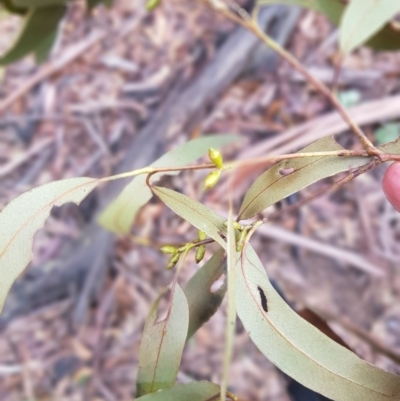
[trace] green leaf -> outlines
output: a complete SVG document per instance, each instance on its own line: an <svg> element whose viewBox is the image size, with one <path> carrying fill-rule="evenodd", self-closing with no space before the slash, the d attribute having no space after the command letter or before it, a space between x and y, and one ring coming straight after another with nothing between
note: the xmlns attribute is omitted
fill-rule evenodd
<svg viewBox="0 0 400 401"><path fill-rule="evenodd" d="M174 386L178 372L187 335L189 316L188 306L186 298L181 288L176 284L174 287L170 305L165 319L157 322L157 313L160 297L156 301L153 305L147 318L142 337L139 354L139 367L137 379L137 395L139 396L155 392L158 390Z"/></svg>
<svg viewBox="0 0 400 401"><path fill-rule="evenodd" d="M57 32L56 31L51 35L49 35L47 39L40 44L34 51L35 55L36 63L40 64L46 60L51 50L57 36Z"/></svg>
<svg viewBox="0 0 400 401"><path fill-rule="evenodd" d="M277 293L269 281L262 264L252 247L248 244L246 248L246 254L244 258L244 264L239 260L236 266L237 282L237 293L236 302L237 312L245 328L253 342L264 355L284 372L305 386L335 401L388 401L400 400L400 377L383 371L364 361L354 354L329 338L294 312Z"/></svg>
<svg viewBox="0 0 400 401"><path fill-rule="evenodd" d="M203 231L221 245L225 250L226 246L226 242L221 238L220 233L225 233L226 229L224 225L224 219L213 211L200 203L184 195L170 189L154 186L156 187L152 187L155 194L157 196L171 209L177 214L197 228Z"/></svg>
<svg viewBox="0 0 400 401"><path fill-rule="evenodd" d="M357 47L363 44L382 28L400 11L400 2L391 0L351 0L347 6L341 20L339 42L341 50L346 53L350 52Z"/></svg>
<svg viewBox="0 0 400 401"><path fill-rule="evenodd" d="M361 157L318 156L312 157L284 160L266 171L259 177L255 181L247 192L240 209L239 216L240 219L248 219L280 200L319 180L353 168L361 166L369 162L371 158ZM331 137L324 137L303 149L298 153L329 151L338 151L344 149ZM282 174L282 170L290 171L290 169L294 169L291 173L286 175Z"/></svg>
<svg viewBox="0 0 400 401"><path fill-rule="evenodd" d="M235 231L233 225L232 206L229 210L227 225L227 271L228 293L228 299L227 312L225 336L225 343L223 361L223 368L221 384L221 400L225 400L228 383L229 373L234 343L235 328L236 320L235 290L236 282L235 274L236 270L236 262L240 257L240 253L238 254L236 250L236 244Z"/></svg>
<svg viewBox="0 0 400 401"><path fill-rule="evenodd" d="M377 148L379 149L386 153L393 154L400 154L400 138L397 138L397 139L393 141L382 145Z"/></svg>
<svg viewBox="0 0 400 401"><path fill-rule="evenodd" d="M113 3L113 0L87 0L87 4L89 9L91 10L96 7L96 6L100 4L104 4L107 7L111 7Z"/></svg>
<svg viewBox="0 0 400 401"><path fill-rule="evenodd" d="M398 123L387 123L375 131L375 137L378 144L382 144L387 143L387 142L396 140L400 135L400 124Z"/></svg>
<svg viewBox="0 0 400 401"><path fill-rule="evenodd" d="M0 58L0 65L10 63L22 58L31 52L48 43L49 39L54 36L58 28L58 24L63 17L66 11L66 7L63 5L49 7L36 9L31 9L26 16L24 24L16 41L8 52L1 57Z"/></svg>
<svg viewBox="0 0 400 401"><path fill-rule="evenodd" d="M79 204L98 184L100 180L89 178L74 178L53 182L33 189L19 196L7 205L0 214L0 294L0 313L3 307L6 296L13 283L26 267L32 258L32 249L33 237L37 230L42 228L53 206L60 206L68 202L73 202Z"/></svg>
<svg viewBox="0 0 400 401"><path fill-rule="evenodd" d="M137 398L136 401L207 401L218 395L220 390L216 384L210 382L204 381L197 382L192 382L183 384L179 384L171 388L158 391L158 392L150 394Z"/></svg>
<svg viewBox="0 0 400 401"><path fill-rule="evenodd" d="M257 4L284 4L293 5L310 9L323 13L336 25L340 25L341 18L346 6L346 3L340 0L259 0ZM365 45L377 50L396 50L400 49L400 31L390 24L387 24L365 43Z"/></svg>
<svg viewBox="0 0 400 401"><path fill-rule="evenodd" d="M187 338L189 338L206 322L213 316L220 306L227 290L226 282L214 292L211 291L211 287L214 282L221 277L225 270L226 264L224 261L224 250L220 249L196 273L188 282L184 288L184 292L186 296L189 307L189 325Z"/></svg>
<svg viewBox="0 0 400 401"><path fill-rule="evenodd" d="M100 217L100 224L109 230L117 233L128 234L131 227L140 208L146 204L151 199L152 195L151 191L146 184L146 176L138 176L130 182L120 194L106 209ZM188 165L204 155L205 155L210 147L219 148L227 144L237 141L240 137L233 135L212 135L190 141L176 148L165 154L151 165L153 167L166 167L171 166L178 167ZM157 178L163 175L176 175L180 172L166 172L157 174Z"/></svg>
<svg viewBox="0 0 400 401"><path fill-rule="evenodd" d="M11 13L23 15L25 15L27 11L27 9L25 8L16 7L12 1L10 0L0 0L0 4L4 6L5 9Z"/></svg>

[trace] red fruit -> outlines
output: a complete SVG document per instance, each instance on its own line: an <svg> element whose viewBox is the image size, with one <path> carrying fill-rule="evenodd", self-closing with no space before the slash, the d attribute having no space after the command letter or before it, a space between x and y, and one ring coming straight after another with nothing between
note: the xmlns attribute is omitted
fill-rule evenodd
<svg viewBox="0 0 400 401"><path fill-rule="evenodd" d="M382 187L385 194L390 203L393 205L396 210L400 212L400 162L396 162L389 166L389 167L386 171L382 183Z"/></svg>

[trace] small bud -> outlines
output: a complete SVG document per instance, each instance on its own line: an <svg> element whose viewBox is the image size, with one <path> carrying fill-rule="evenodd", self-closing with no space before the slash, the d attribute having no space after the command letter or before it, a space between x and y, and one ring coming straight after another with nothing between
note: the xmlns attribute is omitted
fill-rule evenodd
<svg viewBox="0 0 400 401"><path fill-rule="evenodd" d="M243 230L240 234L239 238L236 245L236 250L237 252L241 252L243 248L245 239L247 235L247 231L245 230Z"/></svg>
<svg viewBox="0 0 400 401"><path fill-rule="evenodd" d="M237 222L235 221L233 221L233 226L235 230L239 230L239 231L243 230L243 226ZM228 227L228 221L224 221L223 224L226 227Z"/></svg>
<svg viewBox="0 0 400 401"><path fill-rule="evenodd" d="M175 253L177 254L172 255L167 266L167 268L168 270L174 268L177 263L178 262L180 257L180 253Z"/></svg>
<svg viewBox="0 0 400 401"><path fill-rule="evenodd" d="M165 254L175 254L179 251L178 250L176 247L169 245L165 245L161 247L160 250L162 252Z"/></svg>
<svg viewBox="0 0 400 401"><path fill-rule="evenodd" d="M196 251L195 256L196 263L198 263L203 259L205 254L206 248L204 245L202 245L198 247Z"/></svg>
<svg viewBox="0 0 400 401"><path fill-rule="evenodd" d="M161 0L148 0L146 3L146 7L147 11L152 11L158 7L161 3Z"/></svg>
<svg viewBox="0 0 400 401"><path fill-rule="evenodd" d="M206 233L204 231L200 230L198 232L198 236L199 240L205 240L207 237Z"/></svg>
<svg viewBox="0 0 400 401"><path fill-rule="evenodd" d="M219 180L221 175L221 171L219 170L215 170L210 173L209 173L205 179L204 184L204 190L207 190L212 188L217 184Z"/></svg>
<svg viewBox="0 0 400 401"><path fill-rule="evenodd" d="M217 168L221 169L223 166L223 158L220 152L217 150L213 148L209 148L208 153L209 158L214 164Z"/></svg>

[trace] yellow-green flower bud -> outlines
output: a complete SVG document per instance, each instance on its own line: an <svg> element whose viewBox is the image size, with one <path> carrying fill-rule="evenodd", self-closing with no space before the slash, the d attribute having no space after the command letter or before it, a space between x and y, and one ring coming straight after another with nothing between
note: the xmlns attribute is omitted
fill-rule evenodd
<svg viewBox="0 0 400 401"><path fill-rule="evenodd" d="M204 190L207 190L212 188L217 184L219 180L221 175L221 171L219 170L214 170L206 176L204 183Z"/></svg>
<svg viewBox="0 0 400 401"><path fill-rule="evenodd" d="M155 9L161 4L161 0L148 0L146 4L146 7L147 11L151 11Z"/></svg>
<svg viewBox="0 0 400 401"><path fill-rule="evenodd" d="M198 236L199 240L205 240L207 237L206 233L204 231L200 230L198 232Z"/></svg>
<svg viewBox="0 0 400 401"><path fill-rule="evenodd" d="M239 231L243 230L243 226L237 222L235 221L233 221L233 226L235 230L239 230ZM224 221L223 224L226 228L228 225L228 221Z"/></svg>
<svg viewBox="0 0 400 401"><path fill-rule="evenodd" d="M204 245L200 245L197 249L195 255L195 259L197 264L198 263L203 259L205 254L206 248Z"/></svg>
<svg viewBox="0 0 400 401"><path fill-rule="evenodd" d="M245 230L243 230L240 234L239 238L236 245L236 250L237 252L241 252L243 248L246 236L247 236L247 231Z"/></svg>
<svg viewBox="0 0 400 401"><path fill-rule="evenodd" d="M214 164L217 168L221 169L223 166L223 158L220 152L217 150L213 148L209 148L208 153L209 158Z"/></svg>
<svg viewBox="0 0 400 401"><path fill-rule="evenodd" d="M172 255L167 266L167 268L168 270L174 268L177 263L178 262L180 257L180 253L175 253L177 254Z"/></svg>
<svg viewBox="0 0 400 401"><path fill-rule="evenodd" d="M179 251L178 250L176 247L169 245L165 245L161 247L160 250L162 252L165 254L175 254Z"/></svg>

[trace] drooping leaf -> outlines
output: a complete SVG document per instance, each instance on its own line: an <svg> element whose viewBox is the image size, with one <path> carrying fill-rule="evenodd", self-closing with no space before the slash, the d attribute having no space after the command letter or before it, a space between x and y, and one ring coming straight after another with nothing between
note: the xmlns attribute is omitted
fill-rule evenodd
<svg viewBox="0 0 400 401"><path fill-rule="evenodd" d="M184 292L186 296L189 308L189 325L187 338L189 338L206 322L213 316L220 306L227 290L226 281L214 292L211 291L211 287L214 282L221 277L225 270L226 264L224 260L224 250L220 249L196 273L189 281L184 288Z"/></svg>
<svg viewBox="0 0 400 401"><path fill-rule="evenodd" d="M221 238L220 233L226 233L226 228L224 225L224 219L213 211L200 203L184 195L172 190L162 187L152 187L155 194L171 209L177 214L197 228L203 231L221 245L225 250L226 246L226 242Z"/></svg>
<svg viewBox="0 0 400 401"><path fill-rule="evenodd" d="M33 237L37 230L42 228L53 206L60 206L68 202L73 202L78 204L98 185L99 179L85 178L73 178L54 182L40 186L22 194L7 205L0 214L0 313L3 307L6 296L13 283L26 267L31 260Z"/></svg>
<svg viewBox="0 0 400 401"><path fill-rule="evenodd" d="M363 44L382 28L400 11L400 2L391 0L351 0L345 10L341 20L339 42L341 50L345 53L350 52L357 47Z"/></svg>
<svg viewBox="0 0 400 401"><path fill-rule="evenodd" d="M47 39L42 42L34 51L36 63L39 64L43 63L48 57L49 54L52 48L57 36L57 32L52 33L54 34L48 36Z"/></svg>
<svg viewBox="0 0 400 401"><path fill-rule="evenodd" d="M348 350L327 337L314 327L304 320L291 309L278 294L269 281L262 264L252 247L248 243L243 265L241 259L237 263L237 288L236 301L237 313L250 337L259 350L273 363L290 376L305 386L335 401L388 401L400 400L400 377L383 371L364 361Z"/></svg>
<svg viewBox="0 0 400 401"><path fill-rule="evenodd" d="M63 17L66 11L66 7L63 5L57 5L55 6L40 8L36 9L32 8L25 17L25 21L21 29L19 36L7 53L0 57L0 65L11 63L23 57L32 52L49 41L49 38L53 37L57 31L59 22Z"/></svg>
<svg viewBox="0 0 400 401"><path fill-rule="evenodd" d="M176 283L171 299L171 303L165 319L157 322L157 312L160 298L154 303L147 318L142 337L139 354L139 366L137 378L137 396L141 396L174 386L178 372L187 335L189 316L188 306L186 298L181 288Z"/></svg>
<svg viewBox="0 0 400 401"><path fill-rule="evenodd" d="M236 299L235 295L236 291L236 263L238 254L236 250L236 246L235 231L233 225L232 206L229 210L227 225L227 271L228 293L228 299L227 312L225 336L225 342L223 362L223 367L221 385L221 400L225 400L228 383L229 373L233 349L234 341L236 318L236 304L235 306Z"/></svg>
<svg viewBox="0 0 400 401"><path fill-rule="evenodd" d="M304 158L283 160L266 171L259 177L255 181L247 192L240 209L239 216L240 219L248 219L280 200L319 180L353 168L361 166L369 162L371 158L360 157L318 156ZM303 149L298 153L330 151L338 151L344 149L331 137L324 137Z"/></svg>
<svg viewBox="0 0 400 401"><path fill-rule="evenodd" d="M179 384L167 389L161 390L151 394L145 395L136 399L136 401L203 401L207 401L218 395L220 390L218 385L210 382L204 381L200 381L198 382L192 382L183 384Z"/></svg>
<svg viewBox="0 0 400 401"><path fill-rule="evenodd" d="M119 195L106 209L100 217L100 224L113 232L127 234L131 227L140 208L148 202L152 196L151 190L146 186L146 176L139 176L132 180ZM237 141L239 137L234 135L212 135L189 141L165 154L151 165L152 167L183 166L188 165L206 154L210 147L220 148L224 145ZM172 175L176 175L180 172L167 172L157 174L157 178L165 174Z"/></svg>

